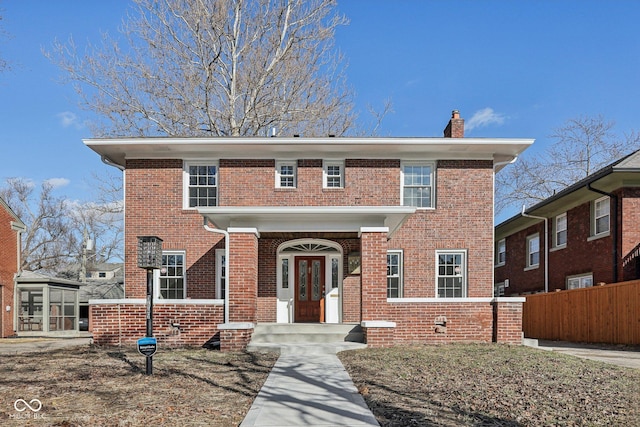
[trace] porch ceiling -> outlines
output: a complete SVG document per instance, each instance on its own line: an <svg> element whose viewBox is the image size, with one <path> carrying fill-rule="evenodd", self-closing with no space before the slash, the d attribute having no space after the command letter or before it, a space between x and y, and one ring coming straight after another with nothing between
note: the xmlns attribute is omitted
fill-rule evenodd
<svg viewBox="0 0 640 427"><path fill-rule="evenodd" d="M416 207L402 206L313 206L297 207L278 206L274 207L219 207L199 208L198 212L206 219L221 229L226 229L230 227L249 228L256 228L260 232L357 232L363 227L389 227L389 235L394 233L410 215L415 212Z"/></svg>

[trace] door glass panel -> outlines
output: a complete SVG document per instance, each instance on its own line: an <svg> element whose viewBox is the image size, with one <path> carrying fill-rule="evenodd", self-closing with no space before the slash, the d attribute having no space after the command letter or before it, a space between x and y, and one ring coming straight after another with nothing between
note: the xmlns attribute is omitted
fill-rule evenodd
<svg viewBox="0 0 640 427"><path fill-rule="evenodd" d="M321 262L318 260L312 260L312 301L319 301L321 298L321 290L320 292L321 284L321 274L320 270Z"/></svg>
<svg viewBox="0 0 640 427"><path fill-rule="evenodd" d="M299 263L299 301L307 301L307 261L302 259Z"/></svg>

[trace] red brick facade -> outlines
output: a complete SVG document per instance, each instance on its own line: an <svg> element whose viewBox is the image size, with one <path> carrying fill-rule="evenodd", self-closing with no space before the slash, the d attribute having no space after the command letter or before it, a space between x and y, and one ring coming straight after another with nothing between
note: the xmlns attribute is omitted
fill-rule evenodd
<svg viewBox="0 0 640 427"><path fill-rule="evenodd" d="M497 341L515 343L521 323L517 312L522 302L513 302L513 311L509 312L493 299L493 155L474 160L424 155L433 167L433 207L415 210L401 205L402 156L394 154L394 139L384 147L390 158L343 157L343 187L323 188L323 157L296 159L296 184L294 188L279 188L275 181L276 160L267 158L247 159L221 156L217 162L217 206L226 209L241 208L244 216L231 219L225 230L230 234L227 243L221 234L204 230L203 216L214 222L219 214L214 207L211 214L184 208L184 161L180 159L143 159L138 153L135 159L126 160L126 227L125 298L145 298L145 271L136 267L137 235L154 235L163 239L163 251L181 251L185 254L187 299L203 300L201 305L176 304L171 315L159 314L158 321L167 325L172 316L202 324L192 331L184 329L180 333L182 343L202 343L219 332L223 349L241 349L249 341L255 323L282 322L283 310L291 309L291 303L280 296L293 288L282 281L283 258L294 260L293 252L284 252L290 242L323 243L325 250L314 255L326 258L327 277L340 272L332 289L339 305L335 320L342 323L362 323L368 345L386 346L407 342ZM140 304L111 303L91 305L94 340L99 343L130 342L144 334L144 316ZM461 297L449 300L437 296L437 251L456 251L464 254L465 292ZM229 245L228 288L228 319L224 319L222 300L216 300L216 250L224 249L225 243ZM402 252L402 299L387 299L387 251ZM243 212L266 207L276 210L282 218L251 216ZM316 217L311 210L301 219L287 210L302 207L316 207L327 215ZM453 117L451 136L462 138L464 120ZM354 216L344 219L351 209L363 208L356 225L342 226L341 221L353 221ZM397 228L389 228L392 216L405 215ZM161 340L169 340L174 336L167 332L158 336ZM505 330L495 332L496 318ZM202 159L217 158L213 149L210 156L200 155ZM335 207L345 208L341 213L332 213ZM410 143L404 150L416 150ZM415 153L408 160L416 160Z"/></svg>
<svg viewBox="0 0 640 427"><path fill-rule="evenodd" d="M24 228L24 224L19 221L0 198L0 338L3 338L15 335L14 318L16 307L14 307L14 302L15 276L18 272L19 264L20 236L19 229ZM9 310L5 309L9 306Z"/></svg>

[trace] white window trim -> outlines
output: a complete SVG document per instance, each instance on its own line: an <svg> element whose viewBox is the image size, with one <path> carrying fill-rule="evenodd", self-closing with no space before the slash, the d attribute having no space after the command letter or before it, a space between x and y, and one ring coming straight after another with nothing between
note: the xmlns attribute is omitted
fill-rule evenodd
<svg viewBox="0 0 640 427"><path fill-rule="evenodd" d="M558 215L554 218L553 239L553 249L562 249L567 246L568 238L568 227L567 212ZM558 244L558 231L565 231L566 235L565 242L561 244ZM558 230L558 221L561 217L565 219L565 226L564 230Z"/></svg>
<svg viewBox="0 0 640 427"><path fill-rule="evenodd" d="M275 187L285 189L293 189L297 188L297 160L276 160L275 175ZM281 176L280 172L281 170L281 166L293 166L293 186L291 187L281 185Z"/></svg>
<svg viewBox="0 0 640 427"><path fill-rule="evenodd" d="M567 290L574 289L583 289L588 287L592 287L594 286L593 279L593 274L591 271L590 273L578 274L579 275L567 276L566 279L566 288ZM577 279L580 284L582 280L588 278L591 280L591 285L586 287L580 286L576 288L570 288L569 285L569 281L571 280L575 280Z"/></svg>
<svg viewBox="0 0 640 427"><path fill-rule="evenodd" d="M526 249L525 247L526 264L525 271L538 268L540 264L541 258L540 241L540 237L539 233L535 233L526 237ZM530 264L530 241L538 238L538 263L534 264Z"/></svg>
<svg viewBox="0 0 640 427"><path fill-rule="evenodd" d="M610 234L612 217L611 219L611 201L608 196L604 196L600 198L593 201L591 205L591 234L590 239L592 240L597 238L609 236ZM597 218L596 215L596 205L604 200L608 200L609 208L607 214ZM599 218L603 218L605 216L609 216L609 226L607 230L599 233L596 232L596 223Z"/></svg>
<svg viewBox="0 0 640 427"><path fill-rule="evenodd" d="M387 251L387 254L399 254L398 277L399 281L398 282L398 294L401 295L397 298L403 298L404 292L404 279L403 270L404 258L404 254L402 249L391 249ZM395 298L388 298L389 299L397 299ZM388 278L390 276L387 276L387 280Z"/></svg>
<svg viewBox="0 0 640 427"><path fill-rule="evenodd" d="M496 267L500 267L505 265L506 263L506 238L502 238L504 239L501 239L496 242L495 253L495 261L496 261L494 265ZM504 248L505 260L500 262L499 258L500 252L499 247L500 249L500 243L504 243Z"/></svg>
<svg viewBox="0 0 640 427"><path fill-rule="evenodd" d="M182 255L184 264L183 267L183 298L178 300L187 299L188 292L187 283L187 266L186 251L182 250L163 250L161 255ZM160 269L154 269L153 272L154 299L164 300L161 294L160 289Z"/></svg>
<svg viewBox="0 0 640 427"><path fill-rule="evenodd" d="M217 176L216 182L218 190L218 206L219 204L220 175L219 160L217 159L192 159L186 160L186 158L183 162L183 210L197 210L199 207L189 207L189 167L195 165L203 165L216 166Z"/></svg>
<svg viewBox="0 0 640 427"><path fill-rule="evenodd" d="M221 280L222 276L222 268L224 264L222 260L225 254L225 249L215 249L216 265L216 270L215 299L222 299L221 291L222 289L222 284ZM225 278L227 283L228 281L227 276ZM228 272L224 272L227 274L228 276Z"/></svg>
<svg viewBox="0 0 640 427"><path fill-rule="evenodd" d="M446 300L453 299L450 297L439 297L438 288L439 266L439 255L444 254L462 254L463 274L463 284L462 282L463 293L462 297L452 297L455 298L467 298L468 292L468 253L467 249L450 249L444 250L435 250L435 297L440 300Z"/></svg>
<svg viewBox="0 0 640 427"><path fill-rule="evenodd" d="M417 210L431 210L435 209L436 191L436 162L433 160L426 160L422 161L402 161L400 168L400 202L401 206L406 206L404 200L404 166L420 166L427 165L431 166L431 206L427 207L416 207Z"/></svg>
<svg viewBox="0 0 640 427"><path fill-rule="evenodd" d="M344 189L346 184L345 169L345 160L323 160L323 189ZM341 185L338 187L327 187L328 177L328 166L339 166L341 174L340 176L341 180Z"/></svg>

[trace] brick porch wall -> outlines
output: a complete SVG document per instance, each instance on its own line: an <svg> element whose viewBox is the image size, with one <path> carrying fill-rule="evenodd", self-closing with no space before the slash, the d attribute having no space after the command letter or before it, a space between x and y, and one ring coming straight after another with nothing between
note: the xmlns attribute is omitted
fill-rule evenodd
<svg viewBox="0 0 640 427"><path fill-rule="evenodd" d="M401 342L407 344L451 343L456 342L492 342L493 332L493 307L491 302L454 302L450 303L442 302L412 302L408 303L389 303L389 318L397 324L395 331L395 342Z"/></svg>
<svg viewBox="0 0 640 427"><path fill-rule="evenodd" d="M523 302L502 302L499 298L494 304L494 341L499 343L514 344L521 344L523 335L522 321L523 309Z"/></svg>
<svg viewBox="0 0 640 427"><path fill-rule="evenodd" d="M153 327L154 335L160 344L170 347L193 346L201 346L218 332L217 325L223 322L223 304L168 304L154 303L153 312ZM120 302L90 304L90 322L92 329L94 343L100 345L134 345L138 339L144 337L146 333L146 304L142 301L133 301L122 300ZM172 324L179 324L179 328L173 327Z"/></svg>
<svg viewBox="0 0 640 427"><path fill-rule="evenodd" d="M18 266L18 232L11 228L11 222L16 220L1 206L0 206L0 311L0 338L8 337L15 334L14 323L14 311L19 309L19 307L14 307L14 289L15 287L14 276L17 272ZM7 306L11 307L11 311L5 311Z"/></svg>

